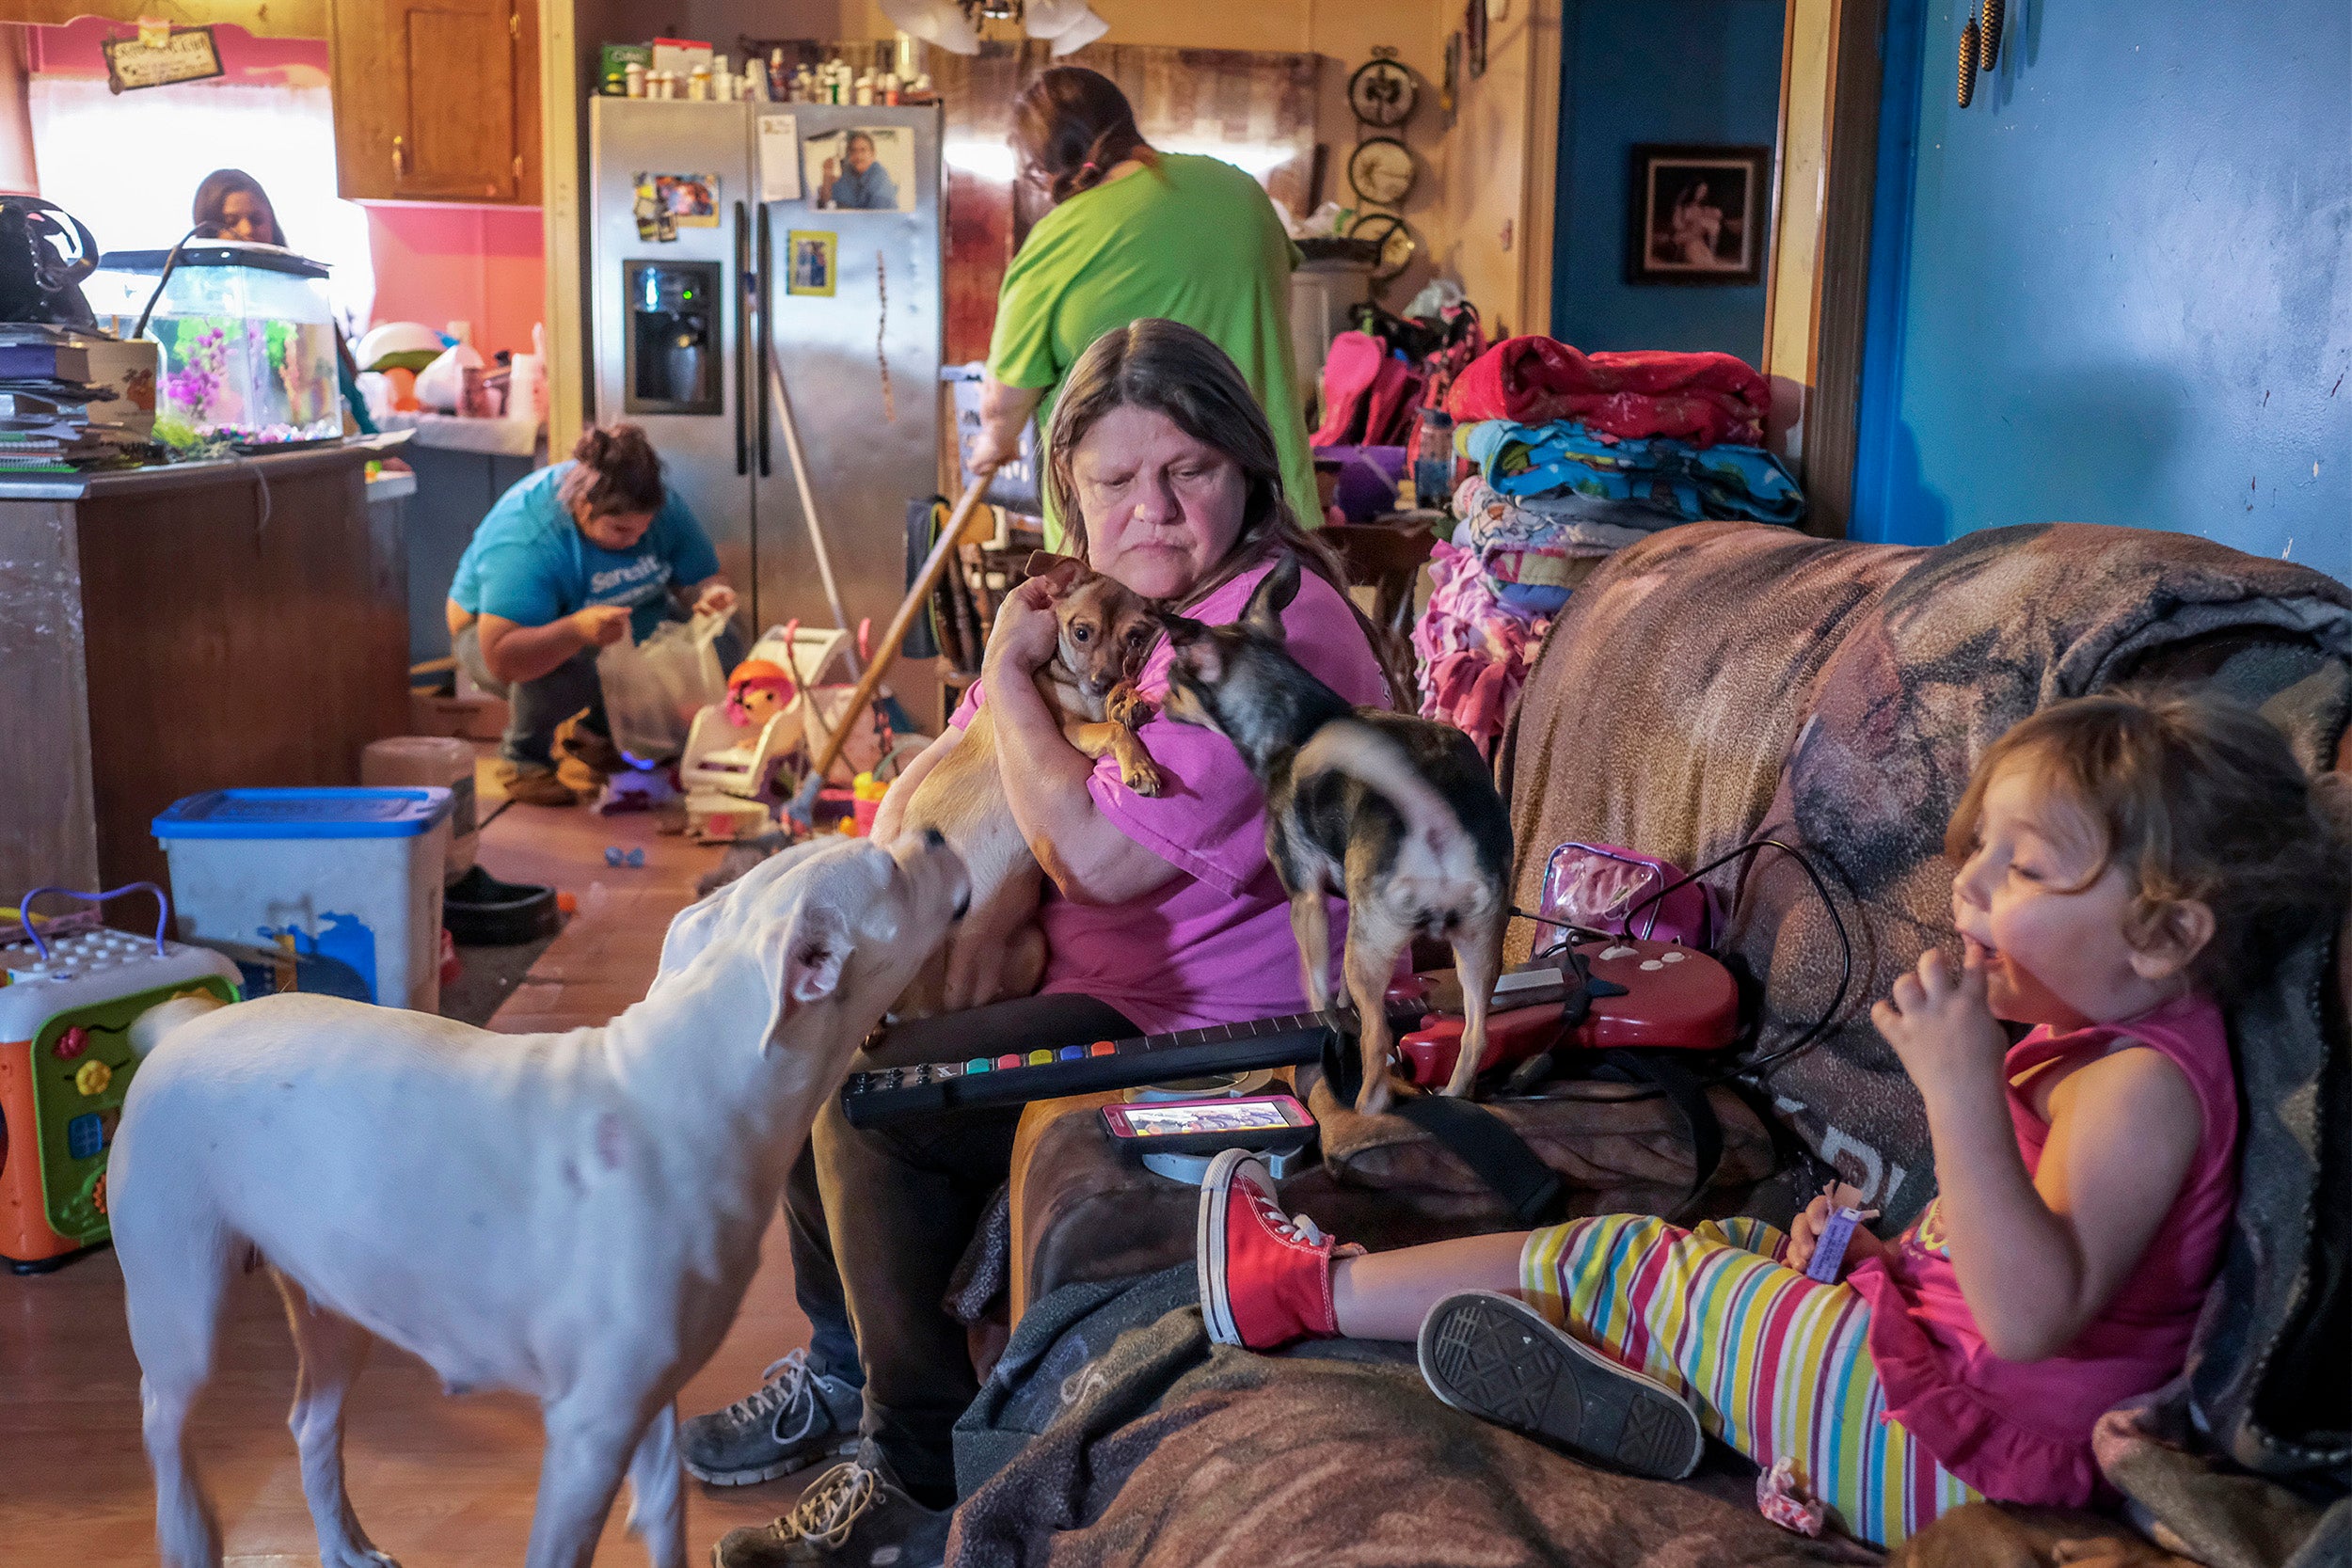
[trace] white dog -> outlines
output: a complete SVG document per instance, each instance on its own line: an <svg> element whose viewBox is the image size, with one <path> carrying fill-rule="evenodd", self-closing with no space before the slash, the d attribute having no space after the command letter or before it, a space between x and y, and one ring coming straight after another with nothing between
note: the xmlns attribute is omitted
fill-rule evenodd
<svg viewBox="0 0 2352 1568"><path fill-rule="evenodd" d="M158 1489L158 1541L172 1568L216 1568L220 1532L182 1448L185 1415L212 1370L215 1329L231 1270L257 1252L283 1292L301 1364L291 1421L325 1568L391 1568L363 1533L345 1497L341 1454L342 1404L373 1334L426 1360L453 1392L499 1386L537 1396L545 1412L546 1448L527 1561L531 1568L587 1565L625 1471L632 1488L629 1521L660 1568L685 1563L673 1397L717 1347L738 1310L789 1167L863 1038L961 914L970 895L961 863L937 835L903 837L893 850L840 840L787 852L684 911L672 923L650 994L603 1028L508 1037L415 1013L297 994L210 1010L192 1000L167 1004L140 1021L153 1046L130 1092L111 1164L112 1218L142 1383L145 1442Z"/></svg>

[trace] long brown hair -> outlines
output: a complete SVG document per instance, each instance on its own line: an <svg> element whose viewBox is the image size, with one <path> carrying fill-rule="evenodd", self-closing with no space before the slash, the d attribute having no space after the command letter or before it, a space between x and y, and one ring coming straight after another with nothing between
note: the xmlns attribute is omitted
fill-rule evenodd
<svg viewBox="0 0 2352 1568"><path fill-rule="evenodd" d="M265 242L284 248L288 245L266 190L252 177L241 169L224 166L207 175L198 187L192 201L192 222L220 230L225 228L225 206L231 194L244 194L255 198L268 217L269 231Z"/></svg>
<svg viewBox="0 0 2352 1568"><path fill-rule="evenodd" d="M1041 187L1056 205L1100 183L1118 164L1132 158L1150 163L1154 155L1138 130L1129 100L1110 79L1093 71L1077 67L1057 67L1044 71L1021 93L1015 103L1010 140L1024 178Z"/></svg>
<svg viewBox="0 0 2352 1568"><path fill-rule="evenodd" d="M2136 895L2125 937L2138 945L2154 933L2169 905L2192 898L2208 906L2215 919L2214 937L2190 963L2190 974L2225 999L2259 985L2294 943L2341 919L2347 893L2345 780L2338 776L2307 777L2280 729L2250 708L2202 694L2124 690L2059 702L2020 721L1986 749L1949 823L1946 853L1959 863L1973 851L1986 792L2007 768L2026 768L2039 784L2080 812L2100 841L2098 864L2072 893L2091 886L2112 866L2123 871Z"/></svg>
<svg viewBox="0 0 2352 1568"><path fill-rule="evenodd" d="M1044 478L1057 515L1064 520L1070 552L1086 561L1089 547L1073 467L1074 452L1091 427L1116 408L1131 406L1160 413L1193 438L1214 448L1239 467L1247 484L1241 531L1226 554L1175 608L1190 608L1225 583L1286 552L1328 582L1347 603L1382 669L1396 706L1411 712L1414 697L1391 640L1354 605L1344 566L1333 549L1301 526L1285 495L1280 457L1269 422L1235 364L1216 342L1193 327L1168 319L1145 318L1102 335L1077 358L1056 399L1047 442L1049 459Z"/></svg>
<svg viewBox="0 0 2352 1568"><path fill-rule="evenodd" d="M574 466L558 483L559 498L569 507L582 507L590 516L658 512L667 499L659 457L640 426L624 422L583 430L573 450Z"/></svg>

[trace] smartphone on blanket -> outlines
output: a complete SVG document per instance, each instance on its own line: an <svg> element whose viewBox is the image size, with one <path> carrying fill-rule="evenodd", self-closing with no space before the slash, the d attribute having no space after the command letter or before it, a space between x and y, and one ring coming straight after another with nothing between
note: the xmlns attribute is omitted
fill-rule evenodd
<svg viewBox="0 0 2352 1568"><path fill-rule="evenodd" d="M1229 1148L1261 1150L1298 1146L1312 1135L1317 1125L1310 1110L1295 1097L1285 1094L1264 1094L1184 1101L1110 1103L1100 1108L1107 1132L1121 1148L1145 1152L1212 1154Z"/></svg>

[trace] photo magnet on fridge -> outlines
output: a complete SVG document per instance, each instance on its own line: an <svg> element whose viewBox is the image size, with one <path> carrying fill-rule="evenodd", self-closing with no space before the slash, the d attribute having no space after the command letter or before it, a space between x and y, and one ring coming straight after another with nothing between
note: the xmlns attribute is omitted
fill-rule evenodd
<svg viewBox="0 0 2352 1568"><path fill-rule="evenodd" d="M657 197L672 223L677 227L718 227L718 209L721 181L719 175L707 173L658 174L652 176Z"/></svg>
<svg viewBox="0 0 2352 1568"><path fill-rule="evenodd" d="M789 230L787 237L787 293L792 295L834 296L835 293L836 234L833 231Z"/></svg>
<svg viewBox="0 0 2352 1568"><path fill-rule="evenodd" d="M811 135L803 144L807 184L813 204L822 210L913 212L916 194L914 133L906 126L873 126L833 131Z"/></svg>

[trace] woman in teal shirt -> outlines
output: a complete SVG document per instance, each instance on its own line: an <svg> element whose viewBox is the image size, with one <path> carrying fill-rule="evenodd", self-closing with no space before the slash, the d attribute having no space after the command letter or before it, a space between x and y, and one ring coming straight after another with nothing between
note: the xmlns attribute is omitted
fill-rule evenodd
<svg viewBox="0 0 2352 1568"><path fill-rule="evenodd" d="M1047 71L1022 93L1015 105L1012 141L1025 176L1056 204L1031 230L1004 277L982 388L982 423L968 459L974 470L990 472L1019 455L1021 434L1033 413L1050 415L1053 397L1077 358L1104 333L1146 318L1170 319L1205 334L1232 360L1266 415L1280 456L1284 495L1302 525L1315 527L1322 518L1289 327L1289 277L1299 258L1268 196L1245 171L1215 158L1160 152L1144 143L1126 98L1112 81L1092 71L1066 66ZM1058 548L1059 526L1047 499L1048 546Z"/></svg>
<svg viewBox="0 0 2352 1568"><path fill-rule="evenodd" d="M697 611L729 613L737 603L707 534L681 499L663 484L659 459L639 426L621 424L583 433L570 461L532 472L511 488L484 518L456 569L446 608L455 656L475 682L509 702L511 715L501 745L501 771L510 797L532 804L570 805L577 798L555 775L552 744L556 727L585 707L587 716L571 739L571 752L596 772L611 773L624 765L606 722L596 654L626 634L640 641L686 602ZM719 640L722 665L731 665L741 648L730 630Z"/></svg>

